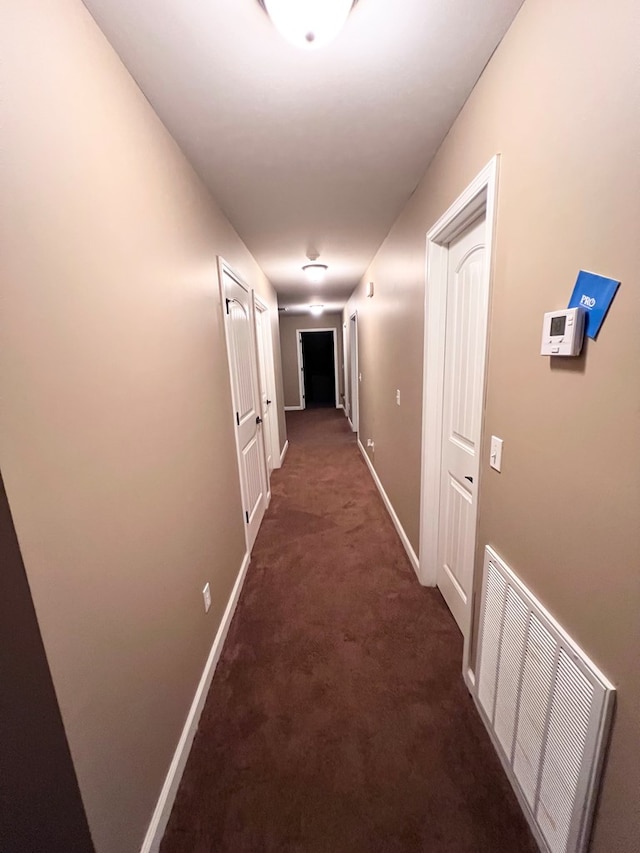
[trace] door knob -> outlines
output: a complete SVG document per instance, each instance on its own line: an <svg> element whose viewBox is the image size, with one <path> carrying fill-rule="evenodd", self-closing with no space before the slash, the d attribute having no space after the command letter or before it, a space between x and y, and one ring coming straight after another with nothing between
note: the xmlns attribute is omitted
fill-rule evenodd
<svg viewBox="0 0 640 853"><path fill-rule="evenodd" d="M261 420L263 419L258 416L256 418L256 424L258 425L262 423L263 421Z"/></svg>
<svg viewBox="0 0 640 853"><path fill-rule="evenodd" d="M266 401L267 405L269 405L273 402L271 400L267 399Z"/></svg>

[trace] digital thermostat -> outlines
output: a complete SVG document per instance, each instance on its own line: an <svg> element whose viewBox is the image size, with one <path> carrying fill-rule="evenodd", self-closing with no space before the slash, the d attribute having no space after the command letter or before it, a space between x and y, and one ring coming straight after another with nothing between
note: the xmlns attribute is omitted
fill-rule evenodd
<svg viewBox="0 0 640 853"><path fill-rule="evenodd" d="M541 350L541 355L556 356L576 356L580 354L583 345L585 312L577 307L545 313L544 317Z"/></svg>

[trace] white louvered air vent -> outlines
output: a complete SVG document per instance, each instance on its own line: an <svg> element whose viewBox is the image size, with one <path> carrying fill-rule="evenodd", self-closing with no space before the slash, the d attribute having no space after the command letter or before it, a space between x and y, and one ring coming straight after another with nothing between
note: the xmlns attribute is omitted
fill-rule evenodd
<svg viewBox="0 0 640 853"><path fill-rule="evenodd" d="M613 707L615 689L492 549L487 547L485 553L477 675L477 692L484 719L541 844L551 853L584 853L588 843L594 800Z"/></svg>

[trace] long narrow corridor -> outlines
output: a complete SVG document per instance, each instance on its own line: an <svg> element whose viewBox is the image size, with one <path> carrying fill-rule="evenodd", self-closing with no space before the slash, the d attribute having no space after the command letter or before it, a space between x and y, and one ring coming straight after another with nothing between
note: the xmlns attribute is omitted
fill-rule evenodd
<svg viewBox="0 0 640 853"><path fill-rule="evenodd" d="M430 851L434 853L533 853L537 848L461 678L461 636L438 591L420 587L341 411L320 409L287 414L290 448L284 467L273 474L272 500L254 548L251 566L212 686L161 849L163 853L219 853L223 851L330 851L356 853L375 851Z"/></svg>

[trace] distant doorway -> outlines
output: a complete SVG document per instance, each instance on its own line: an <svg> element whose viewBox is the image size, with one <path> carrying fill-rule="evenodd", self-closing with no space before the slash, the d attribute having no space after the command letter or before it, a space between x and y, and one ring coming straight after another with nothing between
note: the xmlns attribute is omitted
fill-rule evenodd
<svg viewBox="0 0 640 853"><path fill-rule="evenodd" d="M302 408L321 407L335 407L337 402L337 374L336 369L337 361L335 329L316 329L314 330L298 330L298 348L301 404Z"/></svg>

